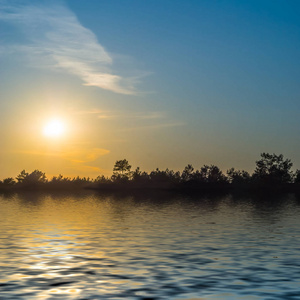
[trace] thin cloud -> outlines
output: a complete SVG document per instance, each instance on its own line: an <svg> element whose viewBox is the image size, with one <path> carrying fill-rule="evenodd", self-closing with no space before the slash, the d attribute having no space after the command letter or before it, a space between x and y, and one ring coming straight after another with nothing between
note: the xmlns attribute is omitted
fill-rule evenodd
<svg viewBox="0 0 300 300"><path fill-rule="evenodd" d="M0 20L14 24L21 30L23 30L27 39L27 43L9 48L7 51L11 51L11 49L25 51L28 55L31 62L39 66L41 60L45 67L63 70L80 78L85 86L95 86L107 90L123 94L136 94L135 84L138 80L137 77L123 77L117 74L113 74L112 69L113 60L111 56L97 40L97 38L93 32L81 25L74 13L66 7L59 3L47 2L26 5L25 2L7 1L0 0Z"/></svg>
<svg viewBox="0 0 300 300"><path fill-rule="evenodd" d="M104 110L96 109L92 109L90 110L83 110L73 111L71 109L71 114L76 115L94 115L99 119L128 119L147 120L161 119L166 118L166 117L165 113L157 111L143 112L130 113L105 111Z"/></svg>
<svg viewBox="0 0 300 300"><path fill-rule="evenodd" d="M83 172L92 172L100 174L107 173L107 170L92 166L82 165L76 164L69 168L69 169L78 171Z"/></svg>
<svg viewBox="0 0 300 300"><path fill-rule="evenodd" d="M110 111L106 111L98 109L92 109L90 110L72 110L71 109L70 114L82 116L89 115L95 115L96 118L103 119L113 119L117 117L117 115L116 114L112 114Z"/></svg>
<svg viewBox="0 0 300 300"><path fill-rule="evenodd" d="M105 111L98 109L94 109L90 110L71 110L71 114L76 115L87 115L96 114L98 115L104 113L102 112L106 112Z"/></svg>
<svg viewBox="0 0 300 300"><path fill-rule="evenodd" d="M89 115L87 116L93 115L99 119L112 120L116 119L120 122L126 122L129 120L133 120L136 124L136 126L132 127L133 126L127 127L122 126L122 129L118 130L122 132L138 130L158 129L170 127L178 127L186 125L184 122L177 121L173 121L168 117L166 113L161 111L139 112L130 113L118 112L114 112L106 111L98 109L92 109L90 110L86 110L72 111L73 114L78 115Z"/></svg>
<svg viewBox="0 0 300 300"><path fill-rule="evenodd" d="M109 154L110 152L109 150L100 148L92 148L90 149L84 149L64 151L54 151L50 152L36 151L28 151L24 150L18 151L14 151L14 153L29 155L43 156L48 157L55 157L58 159L62 159L68 161L71 169L84 172L95 172L95 173L103 171L103 170L96 166L89 165L94 162L101 156Z"/></svg>
<svg viewBox="0 0 300 300"><path fill-rule="evenodd" d="M50 152L36 151L27 151L23 150L19 151L13 151L16 153L32 155L56 157L62 158L68 160L68 161L84 163L94 161L101 156L105 155L110 153L110 151L106 149L98 148L94 148L90 149L84 149L65 151L54 151Z"/></svg>
<svg viewBox="0 0 300 300"><path fill-rule="evenodd" d="M119 119L144 120L149 120L160 119L165 118L165 115L161 112L153 112L139 113L141 112L133 113L116 113L102 112L97 115L97 118L102 119L116 119L121 120Z"/></svg>

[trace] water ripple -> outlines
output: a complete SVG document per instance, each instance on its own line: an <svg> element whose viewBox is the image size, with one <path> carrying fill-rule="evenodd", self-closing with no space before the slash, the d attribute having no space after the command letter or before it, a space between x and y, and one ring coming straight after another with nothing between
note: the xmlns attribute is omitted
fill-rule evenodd
<svg viewBox="0 0 300 300"><path fill-rule="evenodd" d="M282 202L259 206L255 200L239 201L230 197L216 199L202 198L198 199L168 198L161 199L88 195L80 199L63 196L40 195L37 203L29 200L31 195L17 195L11 199L0 197L0 207L2 215L0 222L0 299L9 299L145 299L299 299L300 283L300 264L299 260L300 230L299 206L293 197L287 196Z"/></svg>

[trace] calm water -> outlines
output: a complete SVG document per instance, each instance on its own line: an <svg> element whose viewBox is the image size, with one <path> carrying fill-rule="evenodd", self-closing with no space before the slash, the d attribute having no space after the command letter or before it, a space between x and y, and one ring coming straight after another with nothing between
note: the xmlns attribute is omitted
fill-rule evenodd
<svg viewBox="0 0 300 300"><path fill-rule="evenodd" d="M29 194L0 196L0 299L177 299L300 299L300 201L291 194L277 199L253 198L241 198L229 196L216 198L202 197L194 198L166 195L136 197L124 196L104 196L93 194L85 194L74 196Z"/></svg>

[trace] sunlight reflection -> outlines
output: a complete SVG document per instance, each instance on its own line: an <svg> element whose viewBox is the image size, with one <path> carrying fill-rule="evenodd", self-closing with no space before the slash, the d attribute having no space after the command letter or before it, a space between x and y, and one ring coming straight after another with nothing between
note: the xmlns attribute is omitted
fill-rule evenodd
<svg viewBox="0 0 300 300"><path fill-rule="evenodd" d="M272 290L262 290L263 286L252 282L251 274L263 281L267 275L273 272L269 284L287 274L281 267L279 274L277 266L288 264L295 268L291 282L283 282L277 290L284 288L289 292L297 291L297 254L289 253L284 261L273 248L274 240L264 238L267 232L263 232L265 247L253 241L257 234L262 235L262 223L266 222L264 214L250 229L246 213L252 213L252 206L244 208L237 205L233 210L231 201L228 206L220 206L220 211L213 210L200 203L197 211L194 202L187 202L182 209L178 208L178 201L174 202L174 209L161 203L155 214L148 214L153 208L153 202L128 205L127 200L122 201L108 202L93 198L86 200L75 201L74 198L45 198L40 203L38 209L27 202L26 206L16 198L15 203L21 204L17 208L24 214L13 213L13 201L0 202L2 215L7 216L2 219L2 227L7 236L0 241L0 266L4 270L0 275L1 288L0 299L92 299L93 295L102 299L117 298L153 298L160 297L171 299L176 292L176 297L186 299L196 298L200 289L204 289L207 295L217 287L230 293L234 289L241 299L240 289L264 293L270 294ZM287 215L286 220L293 224L285 235L281 234L282 243L281 250L286 249L287 245L297 247L299 240L290 237L295 236L299 228L298 216L300 210L294 207L291 216ZM249 252L256 267L248 264ZM229 267L231 271L230 276L223 276ZM21 298L11 298L12 295L21 295ZM154 228L148 224L161 224ZM244 248L250 244L257 247ZM203 284L198 284L200 277ZM274 259L275 254L280 258ZM158 291L157 286L163 287ZM269 236L273 236L273 229ZM213 201L212 208L216 207ZM241 261L240 256L246 259Z"/></svg>
<svg viewBox="0 0 300 300"><path fill-rule="evenodd" d="M51 229L47 232L43 231L39 231L34 235L28 237L22 240L22 247L27 249L27 255L23 257L22 262L26 264L28 269L35 270L42 270L47 272L43 274L39 274L43 277L50 278L62 276L58 273L68 270L77 266L77 264L73 262L74 255L79 255L79 249L85 244L78 241L78 237L74 234L65 234L65 230L59 230L57 227L54 233ZM64 274L64 276L69 275L73 275L71 274Z"/></svg>

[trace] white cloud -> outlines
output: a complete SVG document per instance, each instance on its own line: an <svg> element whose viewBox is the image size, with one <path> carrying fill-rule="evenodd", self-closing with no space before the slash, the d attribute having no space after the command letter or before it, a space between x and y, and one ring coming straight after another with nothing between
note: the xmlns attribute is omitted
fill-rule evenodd
<svg viewBox="0 0 300 300"><path fill-rule="evenodd" d="M84 85L97 87L118 93L127 94L136 94L135 85L137 81L137 77L123 77L117 74L113 74L112 69L113 60L111 56L98 41L94 33L90 30L81 25L74 13L64 6L55 1L43 2L38 2L34 5L35 1L29 2L23 2L11 0L7 1L0 0L0 20L6 22L13 24L23 31L27 40L26 44L15 46L12 48L24 51L30 56L30 62L38 61L37 65L42 61L45 66L66 71L71 74L78 76L82 80Z"/></svg>

